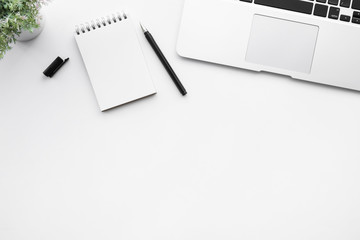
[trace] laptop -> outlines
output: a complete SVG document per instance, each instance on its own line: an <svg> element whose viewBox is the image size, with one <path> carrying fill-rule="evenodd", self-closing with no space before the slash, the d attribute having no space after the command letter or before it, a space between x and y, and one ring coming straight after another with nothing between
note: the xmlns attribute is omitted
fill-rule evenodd
<svg viewBox="0 0 360 240"><path fill-rule="evenodd" d="M270 72L288 76L292 78L302 80L360 91L360 0L240 0L185 0L183 13L177 46L177 51L180 56L193 59L250 70Z"/></svg>

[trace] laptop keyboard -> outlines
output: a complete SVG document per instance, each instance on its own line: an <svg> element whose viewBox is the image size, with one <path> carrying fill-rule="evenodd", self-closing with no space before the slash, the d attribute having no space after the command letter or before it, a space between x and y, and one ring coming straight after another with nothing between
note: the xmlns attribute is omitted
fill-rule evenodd
<svg viewBox="0 0 360 240"><path fill-rule="evenodd" d="M305 14L314 15L320 17L347 22L351 22L355 24L360 24L360 0L241 0L239 1L250 3L287 10Z"/></svg>

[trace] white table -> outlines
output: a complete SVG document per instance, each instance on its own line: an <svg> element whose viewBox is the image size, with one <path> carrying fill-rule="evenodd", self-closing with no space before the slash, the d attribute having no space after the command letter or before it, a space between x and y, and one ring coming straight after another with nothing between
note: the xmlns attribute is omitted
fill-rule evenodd
<svg viewBox="0 0 360 240"><path fill-rule="evenodd" d="M56 0L46 8L47 22L44 31L37 39L27 43L18 43L0 63L0 239L5 240L77 240L81 239L162 240L217 240L230 239L319 240L359 240L360 233L360 93L298 81L270 74L262 74L183 59L176 54L175 47L184 0L126 0L84 1ZM100 112L73 36L74 25L95 17L123 9L124 5L129 12L138 15L153 34L189 92L188 97L181 96L151 49L142 38L147 60L158 91L157 95L104 113ZM70 61L51 80L42 76L42 72L56 56L70 57Z"/></svg>

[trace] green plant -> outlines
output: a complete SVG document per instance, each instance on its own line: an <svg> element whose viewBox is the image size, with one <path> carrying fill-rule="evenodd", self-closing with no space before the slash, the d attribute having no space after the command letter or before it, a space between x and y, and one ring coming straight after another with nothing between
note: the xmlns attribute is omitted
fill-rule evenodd
<svg viewBox="0 0 360 240"><path fill-rule="evenodd" d="M3 58L6 52L11 49L11 45L16 42L16 37L20 34L22 30L27 30L31 32L35 29L39 27L39 19L40 21L39 12L40 8L48 2L47 0L0 0L0 59Z"/></svg>

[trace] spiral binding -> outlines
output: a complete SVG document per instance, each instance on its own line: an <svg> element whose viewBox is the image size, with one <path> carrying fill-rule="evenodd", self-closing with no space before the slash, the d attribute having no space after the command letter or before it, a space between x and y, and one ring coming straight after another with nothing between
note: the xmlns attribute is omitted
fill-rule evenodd
<svg viewBox="0 0 360 240"><path fill-rule="evenodd" d="M116 14L109 15L105 17L98 18L95 20L91 20L91 23L87 22L83 24L77 25L75 27L75 31L77 35L95 30L99 28L104 27L113 23L121 22L122 21L127 19L128 18L127 14L123 12L121 13L117 12Z"/></svg>

